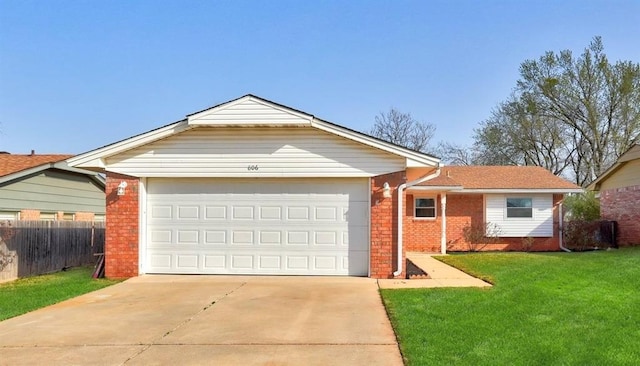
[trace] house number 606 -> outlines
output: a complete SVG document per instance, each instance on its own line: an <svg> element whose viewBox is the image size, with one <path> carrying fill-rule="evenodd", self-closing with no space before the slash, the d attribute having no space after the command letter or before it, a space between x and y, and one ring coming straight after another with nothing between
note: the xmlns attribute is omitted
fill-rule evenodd
<svg viewBox="0 0 640 366"><path fill-rule="evenodd" d="M259 170L258 165L248 165L247 170L250 171L255 171Z"/></svg>

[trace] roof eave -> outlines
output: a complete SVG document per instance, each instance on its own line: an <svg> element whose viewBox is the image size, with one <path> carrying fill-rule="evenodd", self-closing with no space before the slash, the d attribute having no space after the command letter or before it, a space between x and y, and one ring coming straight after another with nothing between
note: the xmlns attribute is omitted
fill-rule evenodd
<svg viewBox="0 0 640 366"><path fill-rule="evenodd" d="M440 159L421 153L395 145L349 129L329 122L314 118L310 126L348 139L354 141L406 158L406 167L436 167L440 165Z"/></svg>
<svg viewBox="0 0 640 366"><path fill-rule="evenodd" d="M581 193L585 191L581 188L576 189L574 188L475 188L471 189L463 189L458 192L463 193L475 193L498 194L509 194L532 193L545 193L554 194L577 193Z"/></svg>
<svg viewBox="0 0 640 366"><path fill-rule="evenodd" d="M178 133L183 132L194 127L188 125L187 120L183 120L160 128L125 139L120 141L73 157L66 160L69 166L74 167L97 171L103 171L106 167L104 159L111 156L124 152Z"/></svg>
<svg viewBox="0 0 640 366"><path fill-rule="evenodd" d="M632 145L629 149L618 158L616 162L586 187L587 190L596 191L600 191L600 186L602 181L608 178L628 162L636 159L638 154L640 154L640 143L635 143L637 144Z"/></svg>
<svg viewBox="0 0 640 366"><path fill-rule="evenodd" d="M34 167L0 177L0 184L2 184L18 180L25 177L50 169L54 169L77 174L85 175L97 182L103 189L106 185L105 180L96 173L87 170L70 167L62 162L58 162L54 163L47 163Z"/></svg>
<svg viewBox="0 0 640 366"><path fill-rule="evenodd" d="M417 185L419 186L414 186L407 188L407 191L462 191L464 187L460 186L421 186Z"/></svg>

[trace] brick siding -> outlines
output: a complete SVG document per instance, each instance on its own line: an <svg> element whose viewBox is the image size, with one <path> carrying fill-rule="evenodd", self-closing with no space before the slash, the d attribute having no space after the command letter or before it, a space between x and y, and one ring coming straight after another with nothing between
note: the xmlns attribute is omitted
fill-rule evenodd
<svg viewBox="0 0 640 366"><path fill-rule="evenodd" d="M454 194L448 193L447 198L446 216L447 224L447 251L468 251L470 247L463 234L463 228L468 225L477 226L484 226L484 203L482 194ZM408 196L404 220L404 243L407 251L428 252L440 252L441 232L441 214L440 195L437 196L436 209L436 219L430 219L414 218L414 198L418 195L413 191ZM555 194L553 198L554 212L553 216L554 228L554 237L544 237L534 238L533 251L542 251L559 250L558 217L558 206L564 196L560 194ZM523 238L498 238L496 243L489 244L483 247L476 247L476 250L490 251L495 250L516 251L523 250Z"/></svg>
<svg viewBox="0 0 640 366"><path fill-rule="evenodd" d="M393 278L393 273L396 269L397 257L397 186L406 181L405 171L375 177L371 179L371 189L372 193L371 204L371 224L370 269L372 278ZM385 182L389 184L392 191L392 198L383 198L383 186ZM404 260L404 250L403 252L403 262Z"/></svg>
<svg viewBox="0 0 640 366"><path fill-rule="evenodd" d="M107 172L106 189L106 212L107 218L106 222L105 253L105 276L111 278L125 278L138 276L139 250L139 179L124 175ZM117 187L123 181L127 182L125 195L117 196Z"/></svg>
<svg viewBox="0 0 640 366"><path fill-rule="evenodd" d="M617 237L618 245L623 246L640 245L640 185L626 187L606 190L600 192L600 201L601 217L606 220L614 220L618 222L618 233Z"/></svg>

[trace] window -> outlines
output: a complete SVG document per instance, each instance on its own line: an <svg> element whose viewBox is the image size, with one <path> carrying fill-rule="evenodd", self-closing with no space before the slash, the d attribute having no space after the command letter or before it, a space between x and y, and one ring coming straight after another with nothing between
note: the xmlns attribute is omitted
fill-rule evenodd
<svg viewBox="0 0 640 366"><path fill-rule="evenodd" d="M532 198L506 198L506 218L533 218Z"/></svg>
<svg viewBox="0 0 640 366"><path fill-rule="evenodd" d="M0 221L10 220L14 220L18 219L19 215L19 212L5 211L0 211Z"/></svg>
<svg viewBox="0 0 640 366"><path fill-rule="evenodd" d="M57 213L45 212L41 212L39 216L39 220L42 221L56 221L57 215Z"/></svg>
<svg viewBox="0 0 640 366"><path fill-rule="evenodd" d="M435 218L436 216L435 198L415 198L415 218Z"/></svg>

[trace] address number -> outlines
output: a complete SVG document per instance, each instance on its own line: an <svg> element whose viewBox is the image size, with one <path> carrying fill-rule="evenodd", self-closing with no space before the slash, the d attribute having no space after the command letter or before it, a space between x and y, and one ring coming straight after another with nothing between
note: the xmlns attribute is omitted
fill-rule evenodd
<svg viewBox="0 0 640 366"><path fill-rule="evenodd" d="M250 171L258 171L259 169L258 165L248 165L247 170Z"/></svg>

